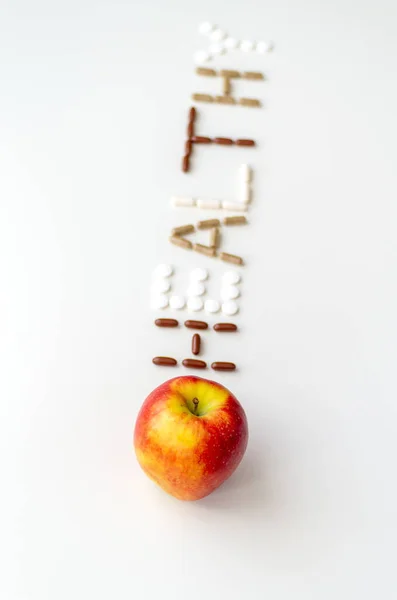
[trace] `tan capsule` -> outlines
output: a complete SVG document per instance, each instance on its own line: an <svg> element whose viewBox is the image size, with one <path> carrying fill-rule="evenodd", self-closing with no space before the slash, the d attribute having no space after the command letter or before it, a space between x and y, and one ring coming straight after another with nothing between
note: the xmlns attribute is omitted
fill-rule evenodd
<svg viewBox="0 0 397 600"><path fill-rule="evenodd" d="M247 224L248 222L245 216L233 216L229 217L225 217L223 220L223 224L227 226L232 225L240 225Z"/></svg>
<svg viewBox="0 0 397 600"><path fill-rule="evenodd" d="M213 96L208 94L194 93L193 95L192 93L192 98L194 101L201 102L213 102L214 100Z"/></svg>
<svg viewBox="0 0 397 600"><path fill-rule="evenodd" d="M196 74L202 76L209 76L213 77L217 75L217 74L216 70L209 68L201 67L197 67L196 70Z"/></svg>
<svg viewBox="0 0 397 600"><path fill-rule="evenodd" d="M245 71L247 72L243 72L241 76L245 79L254 80L264 80L264 74L261 72L257 72Z"/></svg>
<svg viewBox="0 0 397 600"><path fill-rule="evenodd" d="M190 164L189 155L187 154L183 157L182 166L182 171L184 172L188 172L189 170Z"/></svg>
<svg viewBox="0 0 397 600"><path fill-rule="evenodd" d="M188 224L189 225L185 225L177 227L172 229L172 236L180 236L186 234L191 233L195 231L195 229L194 225Z"/></svg>
<svg viewBox="0 0 397 600"><path fill-rule="evenodd" d="M231 92L231 85L229 77L225 77L227 76L223 77L223 86L222 90L224 95L227 96L229 96Z"/></svg>
<svg viewBox="0 0 397 600"><path fill-rule="evenodd" d="M262 106L260 100L256 99L246 98L241 98L239 99L239 103L241 106L254 107L260 107Z"/></svg>
<svg viewBox="0 0 397 600"><path fill-rule="evenodd" d="M199 244L195 243L193 247L193 250L199 253L209 257L215 257L216 255L216 249L212 247Z"/></svg>
<svg viewBox="0 0 397 600"><path fill-rule="evenodd" d="M237 139L235 143L239 146L254 146L256 145L254 140L250 139Z"/></svg>
<svg viewBox="0 0 397 600"><path fill-rule="evenodd" d="M225 261L226 262L238 265L243 265L244 263L242 258L236 255L233 255L225 252L221 252L219 256L221 260Z"/></svg>
<svg viewBox="0 0 397 600"><path fill-rule="evenodd" d="M188 249L192 249L193 246L191 242L182 237L176 236L171 236L169 239L170 242L175 245L182 248Z"/></svg>
<svg viewBox="0 0 397 600"><path fill-rule="evenodd" d="M241 75L239 71L235 70L221 70L219 74L224 77L233 78L239 78Z"/></svg>
<svg viewBox="0 0 397 600"><path fill-rule="evenodd" d="M219 248L220 242L220 231L218 227L211 229L210 234L210 247L215 248Z"/></svg>
<svg viewBox="0 0 397 600"><path fill-rule="evenodd" d="M223 104L235 105L236 103L236 101L234 97L223 95L225 96L216 96L215 98L215 102Z"/></svg>
<svg viewBox="0 0 397 600"><path fill-rule="evenodd" d="M221 224L219 219L209 219L207 220L199 221L197 224L197 228L201 230L204 229L210 229L214 227L219 227Z"/></svg>

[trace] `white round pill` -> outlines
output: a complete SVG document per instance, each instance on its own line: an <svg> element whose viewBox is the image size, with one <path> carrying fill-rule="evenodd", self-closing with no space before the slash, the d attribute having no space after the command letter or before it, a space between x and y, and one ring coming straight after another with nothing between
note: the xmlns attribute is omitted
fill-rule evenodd
<svg viewBox="0 0 397 600"><path fill-rule="evenodd" d="M152 297L151 302L151 306L153 310L164 309L168 306L169 300L168 302L168 297L164 294L156 294Z"/></svg>
<svg viewBox="0 0 397 600"><path fill-rule="evenodd" d="M165 293L169 291L171 287L171 285L170 281L164 278L158 278L153 281L152 286L152 290L153 292L158 294Z"/></svg>
<svg viewBox="0 0 397 600"><path fill-rule="evenodd" d="M268 52L270 46L269 43L263 41L259 41L256 45L256 51L261 54Z"/></svg>
<svg viewBox="0 0 397 600"><path fill-rule="evenodd" d="M217 313L220 309L220 304L217 300L211 299L207 299L204 306L207 313Z"/></svg>
<svg viewBox="0 0 397 600"><path fill-rule="evenodd" d="M187 295L190 297L194 297L201 296L205 293L206 289L204 284L200 281L192 281L189 286L187 290Z"/></svg>
<svg viewBox="0 0 397 600"><path fill-rule="evenodd" d="M221 298L223 302L227 302L229 300L233 300L239 297L240 293L239 288L235 285L228 285L221 288Z"/></svg>
<svg viewBox="0 0 397 600"><path fill-rule="evenodd" d="M168 277L172 275L173 273L173 268L171 265L167 264L159 264L155 269L153 273L154 277Z"/></svg>
<svg viewBox="0 0 397 600"><path fill-rule="evenodd" d="M210 34L214 27L214 25L207 21L208 22L203 22L199 25L198 32L202 35L206 35Z"/></svg>
<svg viewBox="0 0 397 600"><path fill-rule="evenodd" d="M224 45L228 50L232 50L237 48L239 44L239 41L236 39L232 37L227 37L224 41Z"/></svg>
<svg viewBox="0 0 397 600"><path fill-rule="evenodd" d="M208 61L211 57L209 53L207 51L203 50L200 50L196 52L193 57L196 64L200 64Z"/></svg>
<svg viewBox="0 0 397 600"><path fill-rule="evenodd" d="M253 50L255 45L254 42L247 40L243 40L240 45L240 49L244 52L249 52Z"/></svg>
<svg viewBox="0 0 397 600"><path fill-rule="evenodd" d="M234 300L230 300L228 301L223 303L222 306L222 313L228 316L231 316L237 313L239 309L237 304Z"/></svg>
<svg viewBox="0 0 397 600"><path fill-rule="evenodd" d="M214 43L209 46L209 51L210 55L219 55L224 53L225 52L225 48L223 44L220 42L216 42L218 43Z"/></svg>
<svg viewBox="0 0 397 600"><path fill-rule="evenodd" d="M208 272L206 269L202 268L194 268L190 273L190 279L193 281L205 281L208 277Z"/></svg>
<svg viewBox="0 0 397 600"><path fill-rule="evenodd" d="M225 284L234 285L240 282L241 278L240 274L236 271L229 271L225 272L222 278L223 283Z"/></svg>
<svg viewBox="0 0 397 600"><path fill-rule="evenodd" d="M201 298L197 297L192 297L188 299L187 306L188 310L193 312L197 312L202 310L203 308L203 302Z"/></svg>
<svg viewBox="0 0 397 600"><path fill-rule="evenodd" d="M219 28L215 28L210 34L210 39L214 42L219 42L223 40L226 36L226 33L222 30Z"/></svg>
<svg viewBox="0 0 397 600"><path fill-rule="evenodd" d="M170 298L170 306L172 309L179 310L183 309L185 306L185 299L181 296L180 296L175 295Z"/></svg>

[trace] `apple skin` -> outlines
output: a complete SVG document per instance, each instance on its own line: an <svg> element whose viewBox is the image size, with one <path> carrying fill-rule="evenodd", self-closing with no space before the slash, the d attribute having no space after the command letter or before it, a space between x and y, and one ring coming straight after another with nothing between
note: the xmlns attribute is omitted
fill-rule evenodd
<svg viewBox="0 0 397 600"><path fill-rule="evenodd" d="M248 429L246 415L241 405L231 392L219 383L194 376L180 376L167 381L152 391L143 404L137 418L134 435L134 443L136 455L141 467L148 476L168 493L181 500L198 500L210 494L232 475L242 459L246 449L248 440ZM199 401L197 408L197 415L193 413L195 406L193 402L196 397Z"/></svg>

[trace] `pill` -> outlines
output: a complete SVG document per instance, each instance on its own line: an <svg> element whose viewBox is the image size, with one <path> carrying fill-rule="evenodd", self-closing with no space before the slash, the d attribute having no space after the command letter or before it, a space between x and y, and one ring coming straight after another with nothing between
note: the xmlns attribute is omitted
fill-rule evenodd
<svg viewBox="0 0 397 600"><path fill-rule="evenodd" d="M254 71L247 71L242 73L242 77L246 79L253 80L262 80L265 78L264 77L263 73Z"/></svg>
<svg viewBox="0 0 397 600"><path fill-rule="evenodd" d="M227 37L224 41L224 46L229 50L233 50L238 48L239 42L236 38L231 37Z"/></svg>
<svg viewBox="0 0 397 600"><path fill-rule="evenodd" d="M201 345L201 339L200 335L196 333L196 334L193 335L192 340L192 354L197 355L199 354Z"/></svg>
<svg viewBox="0 0 397 600"><path fill-rule="evenodd" d="M271 51L272 47L272 43L271 42L267 42L261 41L256 43L256 51L261 54Z"/></svg>
<svg viewBox="0 0 397 600"><path fill-rule="evenodd" d="M233 285L238 284L241 280L241 274L236 271L228 271L223 274L222 278L222 282L226 284L229 284Z"/></svg>
<svg viewBox="0 0 397 600"><path fill-rule="evenodd" d="M197 222L197 227L199 230L208 229L215 227L219 227L220 223L219 219L209 219L201 221Z"/></svg>
<svg viewBox="0 0 397 600"><path fill-rule="evenodd" d="M245 182L241 190L241 202L244 204L250 204L252 195L251 188L249 184L249 183Z"/></svg>
<svg viewBox="0 0 397 600"><path fill-rule="evenodd" d="M215 42L210 45L208 50L210 56L215 55L220 55L225 53L225 48L223 43L221 42Z"/></svg>
<svg viewBox="0 0 397 600"><path fill-rule="evenodd" d="M209 257L215 257L216 255L216 249L212 247L201 244L196 243L193 247L193 250L199 253Z"/></svg>
<svg viewBox="0 0 397 600"><path fill-rule="evenodd" d="M235 143L239 146L254 146L256 145L254 140L250 139L237 139Z"/></svg>
<svg viewBox="0 0 397 600"><path fill-rule="evenodd" d="M231 78L239 78L240 76L240 72L236 70L221 70L219 74L220 74L220 76Z"/></svg>
<svg viewBox="0 0 397 600"><path fill-rule="evenodd" d="M213 142L217 144L224 145L233 145L234 143L234 142L231 138L219 137L218 137L213 139Z"/></svg>
<svg viewBox="0 0 397 600"><path fill-rule="evenodd" d="M228 201L223 201L222 204L222 208L229 211L240 212L246 212L247 210L247 205L243 203L232 202Z"/></svg>
<svg viewBox="0 0 397 600"><path fill-rule="evenodd" d="M254 42L247 40L245 40L240 43L240 49L244 52L249 52L253 50L255 46Z"/></svg>
<svg viewBox="0 0 397 600"><path fill-rule="evenodd" d="M185 225L177 227L172 229L172 236L180 236L186 234L191 233L195 231L195 229L194 225L190 224L186 225Z"/></svg>
<svg viewBox="0 0 397 600"><path fill-rule="evenodd" d="M185 300L182 296L174 295L175 296L171 296L169 303L170 307L175 310L180 310L184 308L186 303L185 304Z"/></svg>
<svg viewBox="0 0 397 600"><path fill-rule="evenodd" d="M231 92L231 85L230 80L228 77L224 77L223 80L223 85L222 90L224 95L229 95Z"/></svg>
<svg viewBox="0 0 397 600"><path fill-rule="evenodd" d="M216 28L214 29L213 29L209 36L211 41L215 42L219 42L222 41L226 37L226 33L222 30L220 28Z"/></svg>
<svg viewBox="0 0 397 600"><path fill-rule="evenodd" d="M161 293L165 293L169 291L171 287L171 285L168 279L163 278L159 278L155 280L154 280L152 284L152 292L159 294Z"/></svg>
<svg viewBox="0 0 397 600"><path fill-rule="evenodd" d="M192 100L199 102L213 102L214 100L213 96L209 94L195 93L193 94L192 95Z"/></svg>
<svg viewBox="0 0 397 600"><path fill-rule="evenodd" d="M189 111L189 121L193 123L196 117L196 109L195 107L191 107Z"/></svg>
<svg viewBox="0 0 397 600"><path fill-rule="evenodd" d="M218 332L233 332L237 331L237 327L238 326L233 323L218 323L213 326L214 330Z"/></svg>
<svg viewBox="0 0 397 600"><path fill-rule="evenodd" d="M196 52L195 52L193 56L195 64L200 64L204 62L207 62L211 57L210 53L204 50L200 50Z"/></svg>
<svg viewBox="0 0 397 600"><path fill-rule="evenodd" d="M217 300L209 298L205 302L205 303L204 307L206 312L212 314L219 312L220 308L220 304Z"/></svg>
<svg viewBox="0 0 397 600"><path fill-rule="evenodd" d="M190 142L190 150L188 151L185 143L185 152L186 154L190 154L191 152L191 142L190 138L194 136L194 123L193 121L189 121L187 129L188 142Z"/></svg>
<svg viewBox="0 0 397 600"><path fill-rule="evenodd" d="M222 311L225 315L230 316L235 315L238 311L238 307L237 303L233 300L229 300L229 301L223 303L222 306Z"/></svg>
<svg viewBox="0 0 397 600"><path fill-rule="evenodd" d="M182 165L182 171L184 172L188 172L189 170L189 165L190 167L189 160L189 155L185 155L183 158Z"/></svg>
<svg viewBox="0 0 397 600"><path fill-rule="evenodd" d="M193 329L204 330L208 329L208 323L204 322L205 321L192 320L188 320L183 324L188 328Z"/></svg>
<svg viewBox="0 0 397 600"><path fill-rule="evenodd" d="M252 171L249 165L247 164L241 164L240 168L239 169L239 174L243 182L250 182L252 179Z"/></svg>
<svg viewBox="0 0 397 600"><path fill-rule="evenodd" d="M196 70L196 74L202 76L209 76L213 77L217 75L217 73L215 69L208 68L202 67L197 67Z"/></svg>
<svg viewBox="0 0 397 600"><path fill-rule="evenodd" d="M219 228L214 228L210 230L210 241L209 245L214 248L219 248L220 242L220 232Z"/></svg>
<svg viewBox="0 0 397 600"><path fill-rule="evenodd" d="M240 294L240 292L237 286L233 285L229 285L221 288L221 292L220 293L222 301L224 302L238 298Z"/></svg>
<svg viewBox="0 0 397 600"><path fill-rule="evenodd" d="M208 199L210 200L202 199L198 199L197 202L197 207L201 209L220 209L221 207L221 201L219 200L214 200Z"/></svg>
<svg viewBox="0 0 397 600"><path fill-rule="evenodd" d="M173 268L171 265L167 264L159 264L155 269L153 275L156 277L170 277L173 273Z"/></svg>
<svg viewBox="0 0 397 600"><path fill-rule="evenodd" d="M225 252L221 252L219 256L221 260L234 264L241 265L245 264L242 258L236 255L230 254Z"/></svg>
<svg viewBox="0 0 397 600"><path fill-rule="evenodd" d="M216 361L211 364L211 368L214 370L221 371L232 371L236 369L236 365L234 363L230 362Z"/></svg>
<svg viewBox="0 0 397 600"><path fill-rule="evenodd" d="M175 366L178 364L177 363L176 359L169 357L162 357L158 356L153 358L152 361L155 365L160 366Z"/></svg>
<svg viewBox="0 0 397 600"><path fill-rule="evenodd" d="M201 35L206 35L210 34L213 29L214 29L214 25L207 21L208 22L202 22L199 26L198 30Z"/></svg>
<svg viewBox="0 0 397 600"><path fill-rule="evenodd" d="M202 136L194 136L191 138L191 142L195 143L204 144L208 144L212 142L212 140L210 137Z"/></svg>
<svg viewBox="0 0 397 600"><path fill-rule="evenodd" d="M154 323L158 327L171 328L176 327L180 324L179 323L176 319L166 318L158 318L160 319L156 319Z"/></svg>
<svg viewBox="0 0 397 600"><path fill-rule="evenodd" d="M256 99L246 98L241 98L239 99L239 103L241 106L254 107L260 107L262 106L260 100Z"/></svg>
<svg viewBox="0 0 397 600"><path fill-rule="evenodd" d="M202 268L194 268L190 273L190 280L193 281L205 281L208 277L208 272L206 269Z"/></svg>
<svg viewBox="0 0 397 600"><path fill-rule="evenodd" d="M182 197L175 196L171 197L171 205L175 207L191 207L195 206L196 202L195 198L189 197Z"/></svg>
<svg viewBox="0 0 397 600"><path fill-rule="evenodd" d="M202 310L203 308L203 302L201 298L197 297L192 297L188 299L187 306L188 310L193 312L197 312Z"/></svg>
<svg viewBox="0 0 397 600"><path fill-rule="evenodd" d="M196 359L184 359L182 362L183 366L190 368L205 369L207 366L206 362Z"/></svg>
<svg viewBox="0 0 397 600"><path fill-rule="evenodd" d="M230 217L225 217L223 220L223 224L227 226L248 224L248 222L245 216L234 216Z"/></svg>
<svg viewBox="0 0 397 600"><path fill-rule="evenodd" d="M236 103L236 99L230 96L222 95L224 96L216 96L215 98L215 102L223 104L235 105Z"/></svg>
<svg viewBox="0 0 397 600"><path fill-rule="evenodd" d="M191 242L182 237L178 236L170 236L169 241L173 244L179 247L187 249L192 249L193 246Z"/></svg>
<svg viewBox="0 0 397 600"><path fill-rule="evenodd" d="M152 296L151 303L151 307L153 310L164 309L168 306L168 297L164 294L157 294Z"/></svg>
<svg viewBox="0 0 397 600"><path fill-rule="evenodd" d="M192 152L192 143L189 138L185 143L185 156L190 156Z"/></svg>
<svg viewBox="0 0 397 600"><path fill-rule="evenodd" d="M191 282L186 292L189 297L194 297L201 296L205 293L206 289L204 284L200 281L196 280Z"/></svg>

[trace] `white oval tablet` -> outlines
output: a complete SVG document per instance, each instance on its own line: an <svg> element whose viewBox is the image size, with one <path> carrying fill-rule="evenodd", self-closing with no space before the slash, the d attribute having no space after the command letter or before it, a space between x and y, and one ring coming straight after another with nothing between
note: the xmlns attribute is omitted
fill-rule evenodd
<svg viewBox="0 0 397 600"><path fill-rule="evenodd" d="M234 285L240 282L241 280L241 275L236 271L228 271L223 274L222 280L224 284Z"/></svg>
<svg viewBox="0 0 397 600"><path fill-rule="evenodd" d="M197 281L192 281L187 290L187 296L190 297L194 297L201 296L205 293L206 289L204 284L200 281L196 280Z"/></svg>
<svg viewBox="0 0 397 600"><path fill-rule="evenodd" d="M263 54L267 52L270 52L273 48L273 43L271 42L267 42L261 41L256 44L256 51L261 54Z"/></svg>
<svg viewBox="0 0 397 600"><path fill-rule="evenodd" d="M220 309L220 304L217 300L211 299L207 299L204 306L207 313L217 313Z"/></svg>
<svg viewBox="0 0 397 600"><path fill-rule="evenodd" d="M218 42L222 41L226 37L226 33L222 30L219 28L215 28L210 34L209 36L212 41L214 42Z"/></svg>
<svg viewBox="0 0 397 600"><path fill-rule="evenodd" d="M151 306L153 310L164 309L168 306L169 300L168 302L168 297L164 294L157 294L152 297L151 302Z"/></svg>
<svg viewBox="0 0 397 600"><path fill-rule="evenodd" d="M225 52L225 48L222 42L217 42L212 44L209 47L209 54L212 55L219 55L224 53Z"/></svg>
<svg viewBox="0 0 397 600"><path fill-rule="evenodd" d="M173 273L173 269L171 265L167 264L159 264L155 269L153 273L154 277L168 277L172 275Z"/></svg>
<svg viewBox="0 0 397 600"><path fill-rule="evenodd" d="M214 25L207 21L208 22L203 22L199 25L198 32L202 35L209 35L214 28Z"/></svg>
<svg viewBox="0 0 397 600"><path fill-rule="evenodd" d="M185 299L181 296L175 295L170 298L170 302L169 303L171 308L176 310L180 310L184 308L185 306Z"/></svg>
<svg viewBox="0 0 397 600"><path fill-rule="evenodd" d="M237 48L239 44L238 40L232 37L227 37L224 41L224 45L228 50L232 50Z"/></svg>
<svg viewBox="0 0 397 600"><path fill-rule="evenodd" d="M208 277L208 272L206 269L202 268L194 268L190 273L190 279L193 281L205 281Z"/></svg>
<svg viewBox="0 0 397 600"><path fill-rule="evenodd" d="M200 64L208 61L211 57L209 53L207 51L203 50L200 50L196 52L193 57L196 64Z"/></svg>
<svg viewBox="0 0 397 600"><path fill-rule="evenodd" d="M247 40L243 40L240 45L240 49L244 52L249 52L253 50L255 45L254 42Z"/></svg>
<svg viewBox="0 0 397 600"><path fill-rule="evenodd" d="M192 297L188 299L187 306L188 310L193 312L197 312L203 309L203 302L201 298L197 297Z"/></svg>
<svg viewBox="0 0 397 600"><path fill-rule="evenodd" d="M168 292L171 288L171 284L169 280L164 278L158 278L153 281L152 286L152 290L155 294L159 294Z"/></svg>
<svg viewBox="0 0 397 600"><path fill-rule="evenodd" d="M223 302L227 302L229 300L233 300L239 297L240 293L240 292L237 286L233 285L227 285L221 288L221 298Z"/></svg>
<svg viewBox="0 0 397 600"><path fill-rule="evenodd" d="M222 313L228 316L231 316L237 313L239 309L237 304L234 300L230 300L228 301L223 303L222 306Z"/></svg>

